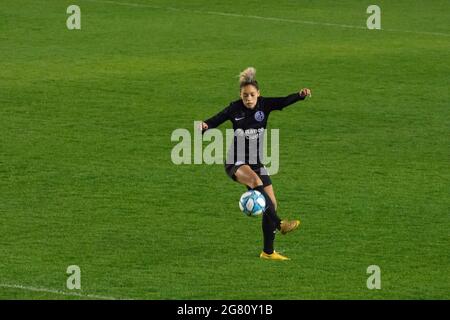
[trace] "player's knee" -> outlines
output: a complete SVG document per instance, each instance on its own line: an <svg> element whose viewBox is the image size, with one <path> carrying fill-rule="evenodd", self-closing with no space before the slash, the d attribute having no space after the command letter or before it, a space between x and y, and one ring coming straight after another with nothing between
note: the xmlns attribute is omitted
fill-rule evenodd
<svg viewBox="0 0 450 320"><path fill-rule="evenodd" d="M256 175L250 178L249 185L252 188L254 188L258 186L263 184L260 178Z"/></svg>

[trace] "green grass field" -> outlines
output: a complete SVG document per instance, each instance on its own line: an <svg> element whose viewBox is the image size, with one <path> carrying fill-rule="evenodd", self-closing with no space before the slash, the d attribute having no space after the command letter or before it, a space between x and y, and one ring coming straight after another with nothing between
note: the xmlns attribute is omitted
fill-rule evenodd
<svg viewBox="0 0 450 320"><path fill-rule="evenodd" d="M135 299L450 299L449 221L450 47L450 5L447 0L419 1L380 1L382 30L365 30L369 1L241 1L171 0L59 1L6 0L0 3L0 299L84 299L91 295ZM314 91L311 99L271 115L270 128L280 128L280 172L272 178L281 217L302 219L302 229L277 239L275 247L293 260L281 263L259 260L262 239L260 219L247 218L238 210L237 201L245 188L226 177L222 165L174 165L171 161L171 133L178 128L193 130L193 121L208 118L239 97L236 75L247 66L256 66L263 96L283 96L308 86ZM68 265L81 266L82 296L67 296L49 291L70 292L66 287ZM67 7L72 3L81 7L81 30L66 29ZM366 289L367 267L374 264L381 267L381 290Z"/></svg>

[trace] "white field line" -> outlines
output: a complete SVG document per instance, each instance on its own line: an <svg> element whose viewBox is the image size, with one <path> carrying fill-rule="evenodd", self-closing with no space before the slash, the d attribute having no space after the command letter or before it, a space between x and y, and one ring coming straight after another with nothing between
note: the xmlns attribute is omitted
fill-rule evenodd
<svg viewBox="0 0 450 320"><path fill-rule="evenodd" d="M134 3L113 1L111 0L85 0L92 2L126 6L131 7L147 8L181 12L197 13L199 14L216 15L240 18L249 19L257 19L261 20L282 22L300 24L305 24L322 26L333 27L347 28L363 30L368 30L366 26L361 26L341 24L300 20L288 19L273 17L268 17L253 15L247 15L213 11L206 11L171 7L167 7L149 4ZM428 35L441 36L450 37L450 34L437 32L418 31L391 29L381 29L381 31L404 33L408 33Z"/></svg>
<svg viewBox="0 0 450 320"><path fill-rule="evenodd" d="M46 288L41 288L29 286L20 285L16 284L10 284L0 283L0 287L7 288L18 289L28 291L38 292L42 292L56 294L68 296L75 296L83 298L89 298L105 300L122 300L122 298L111 297L107 296L103 296L91 294L84 294L76 292L67 292L59 290L52 289ZM126 300L130 300L132 299L128 299Z"/></svg>

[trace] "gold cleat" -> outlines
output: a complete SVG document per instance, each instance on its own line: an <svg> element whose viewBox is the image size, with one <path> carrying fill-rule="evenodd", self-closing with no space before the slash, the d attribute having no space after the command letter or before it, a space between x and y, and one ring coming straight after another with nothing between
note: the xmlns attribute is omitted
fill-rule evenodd
<svg viewBox="0 0 450 320"><path fill-rule="evenodd" d="M296 230L300 225L300 221L298 220L294 220L290 221L286 220L282 220L280 226L280 230L283 235L287 234L289 232Z"/></svg>
<svg viewBox="0 0 450 320"><path fill-rule="evenodd" d="M274 250L272 254L268 254L263 251L262 253L261 251L260 257L261 259L274 260L282 261L286 260L290 260L289 258L282 255L275 251Z"/></svg>

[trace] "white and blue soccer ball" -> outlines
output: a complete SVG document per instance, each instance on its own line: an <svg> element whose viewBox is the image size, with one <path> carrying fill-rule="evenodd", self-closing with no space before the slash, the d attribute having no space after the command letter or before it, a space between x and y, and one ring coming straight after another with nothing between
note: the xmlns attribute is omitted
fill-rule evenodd
<svg viewBox="0 0 450 320"><path fill-rule="evenodd" d="M246 215L252 217L261 215L264 211L266 206L266 202L265 198L259 191L255 190L251 190L244 193L241 197L239 201L239 207L242 212Z"/></svg>

